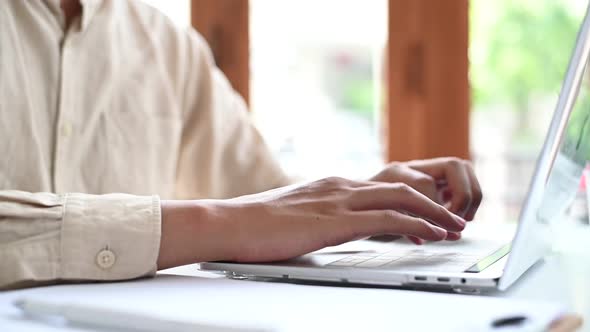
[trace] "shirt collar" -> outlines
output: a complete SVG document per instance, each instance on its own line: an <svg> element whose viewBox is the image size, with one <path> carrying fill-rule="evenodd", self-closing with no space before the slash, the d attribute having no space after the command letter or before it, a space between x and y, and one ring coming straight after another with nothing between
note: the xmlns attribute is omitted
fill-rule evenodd
<svg viewBox="0 0 590 332"><path fill-rule="evenodd" d="M85 30L96 13L99 9L101 5L104 0L79 0L82 6L81 29L82 31ZM45 0L49 6L60 18L63 22L63 13L61 9L60 0Z"/></svg>

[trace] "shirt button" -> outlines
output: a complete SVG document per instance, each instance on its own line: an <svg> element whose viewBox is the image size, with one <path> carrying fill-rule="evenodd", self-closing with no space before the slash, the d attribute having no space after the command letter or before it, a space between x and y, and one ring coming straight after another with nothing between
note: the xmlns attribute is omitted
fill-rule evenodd
<svg viewBox="0 0 590 332"><path fill-rule="evenodd" d="M115 253L108 249L103 249L97 254L96 258L96 262L99 267L103 269L108 269L112 267L115 263L116 259Z"/></svg>
<svg viewBox="0 0 590 332"><path fill-rule="evenodd" d="M67 137L71 135L72 129L72 125L69 123L64 123L61 128L61 134L63 137Z"/></svg>

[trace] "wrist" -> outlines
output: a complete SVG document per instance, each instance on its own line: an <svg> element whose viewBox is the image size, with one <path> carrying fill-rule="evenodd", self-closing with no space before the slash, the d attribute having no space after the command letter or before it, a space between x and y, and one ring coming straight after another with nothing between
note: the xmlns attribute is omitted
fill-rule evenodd
<svg viewBox="0 0 590 332"><path fill-rule="evenodd" d="M162 200L161 204L162 214L162 224L161 241L158 262L158 269L162 269L177 266L206 261L228 260L233 257L231 242L231 223L223 217L224 203L219 200Z"/></svg>

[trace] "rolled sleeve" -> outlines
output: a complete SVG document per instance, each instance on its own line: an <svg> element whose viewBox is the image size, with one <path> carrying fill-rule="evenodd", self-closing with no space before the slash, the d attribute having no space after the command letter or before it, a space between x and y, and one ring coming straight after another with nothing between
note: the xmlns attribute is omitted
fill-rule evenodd
<svg viewBox="0 0 590 332"><path fill-rule="evenodd" d="M0 288L13 288L66 281L104 281L129 279L152 275L155 273L160 241L161 221L160 200L158 196L139 196L123 194L94 195L82 194L68 194L60 195L45 193L7 192L0 192Z"/></svg>

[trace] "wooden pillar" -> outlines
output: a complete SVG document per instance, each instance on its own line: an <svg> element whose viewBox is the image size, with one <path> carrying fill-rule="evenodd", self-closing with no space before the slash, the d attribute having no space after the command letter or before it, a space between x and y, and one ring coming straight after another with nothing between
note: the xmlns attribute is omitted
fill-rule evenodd
<svg viewBox="0 0 590 332"><path fill-rule="evenodd" d="M387 54L388 80L385 122L388 127L387 148L387 159L400 161L445 156L469 157L469 110L470 106L468 72L468 0L447 0L443 1L421 0L389 0L388 50Z"/></svg>
<svg viewBox="0 0 590 332"><path fill-rule="evenodd" d="M211 47L218 67L223 71L236 91L242 95L247 103L249 99L249 0L191 0L191 22L193 27L203 35Z"/></svg>

